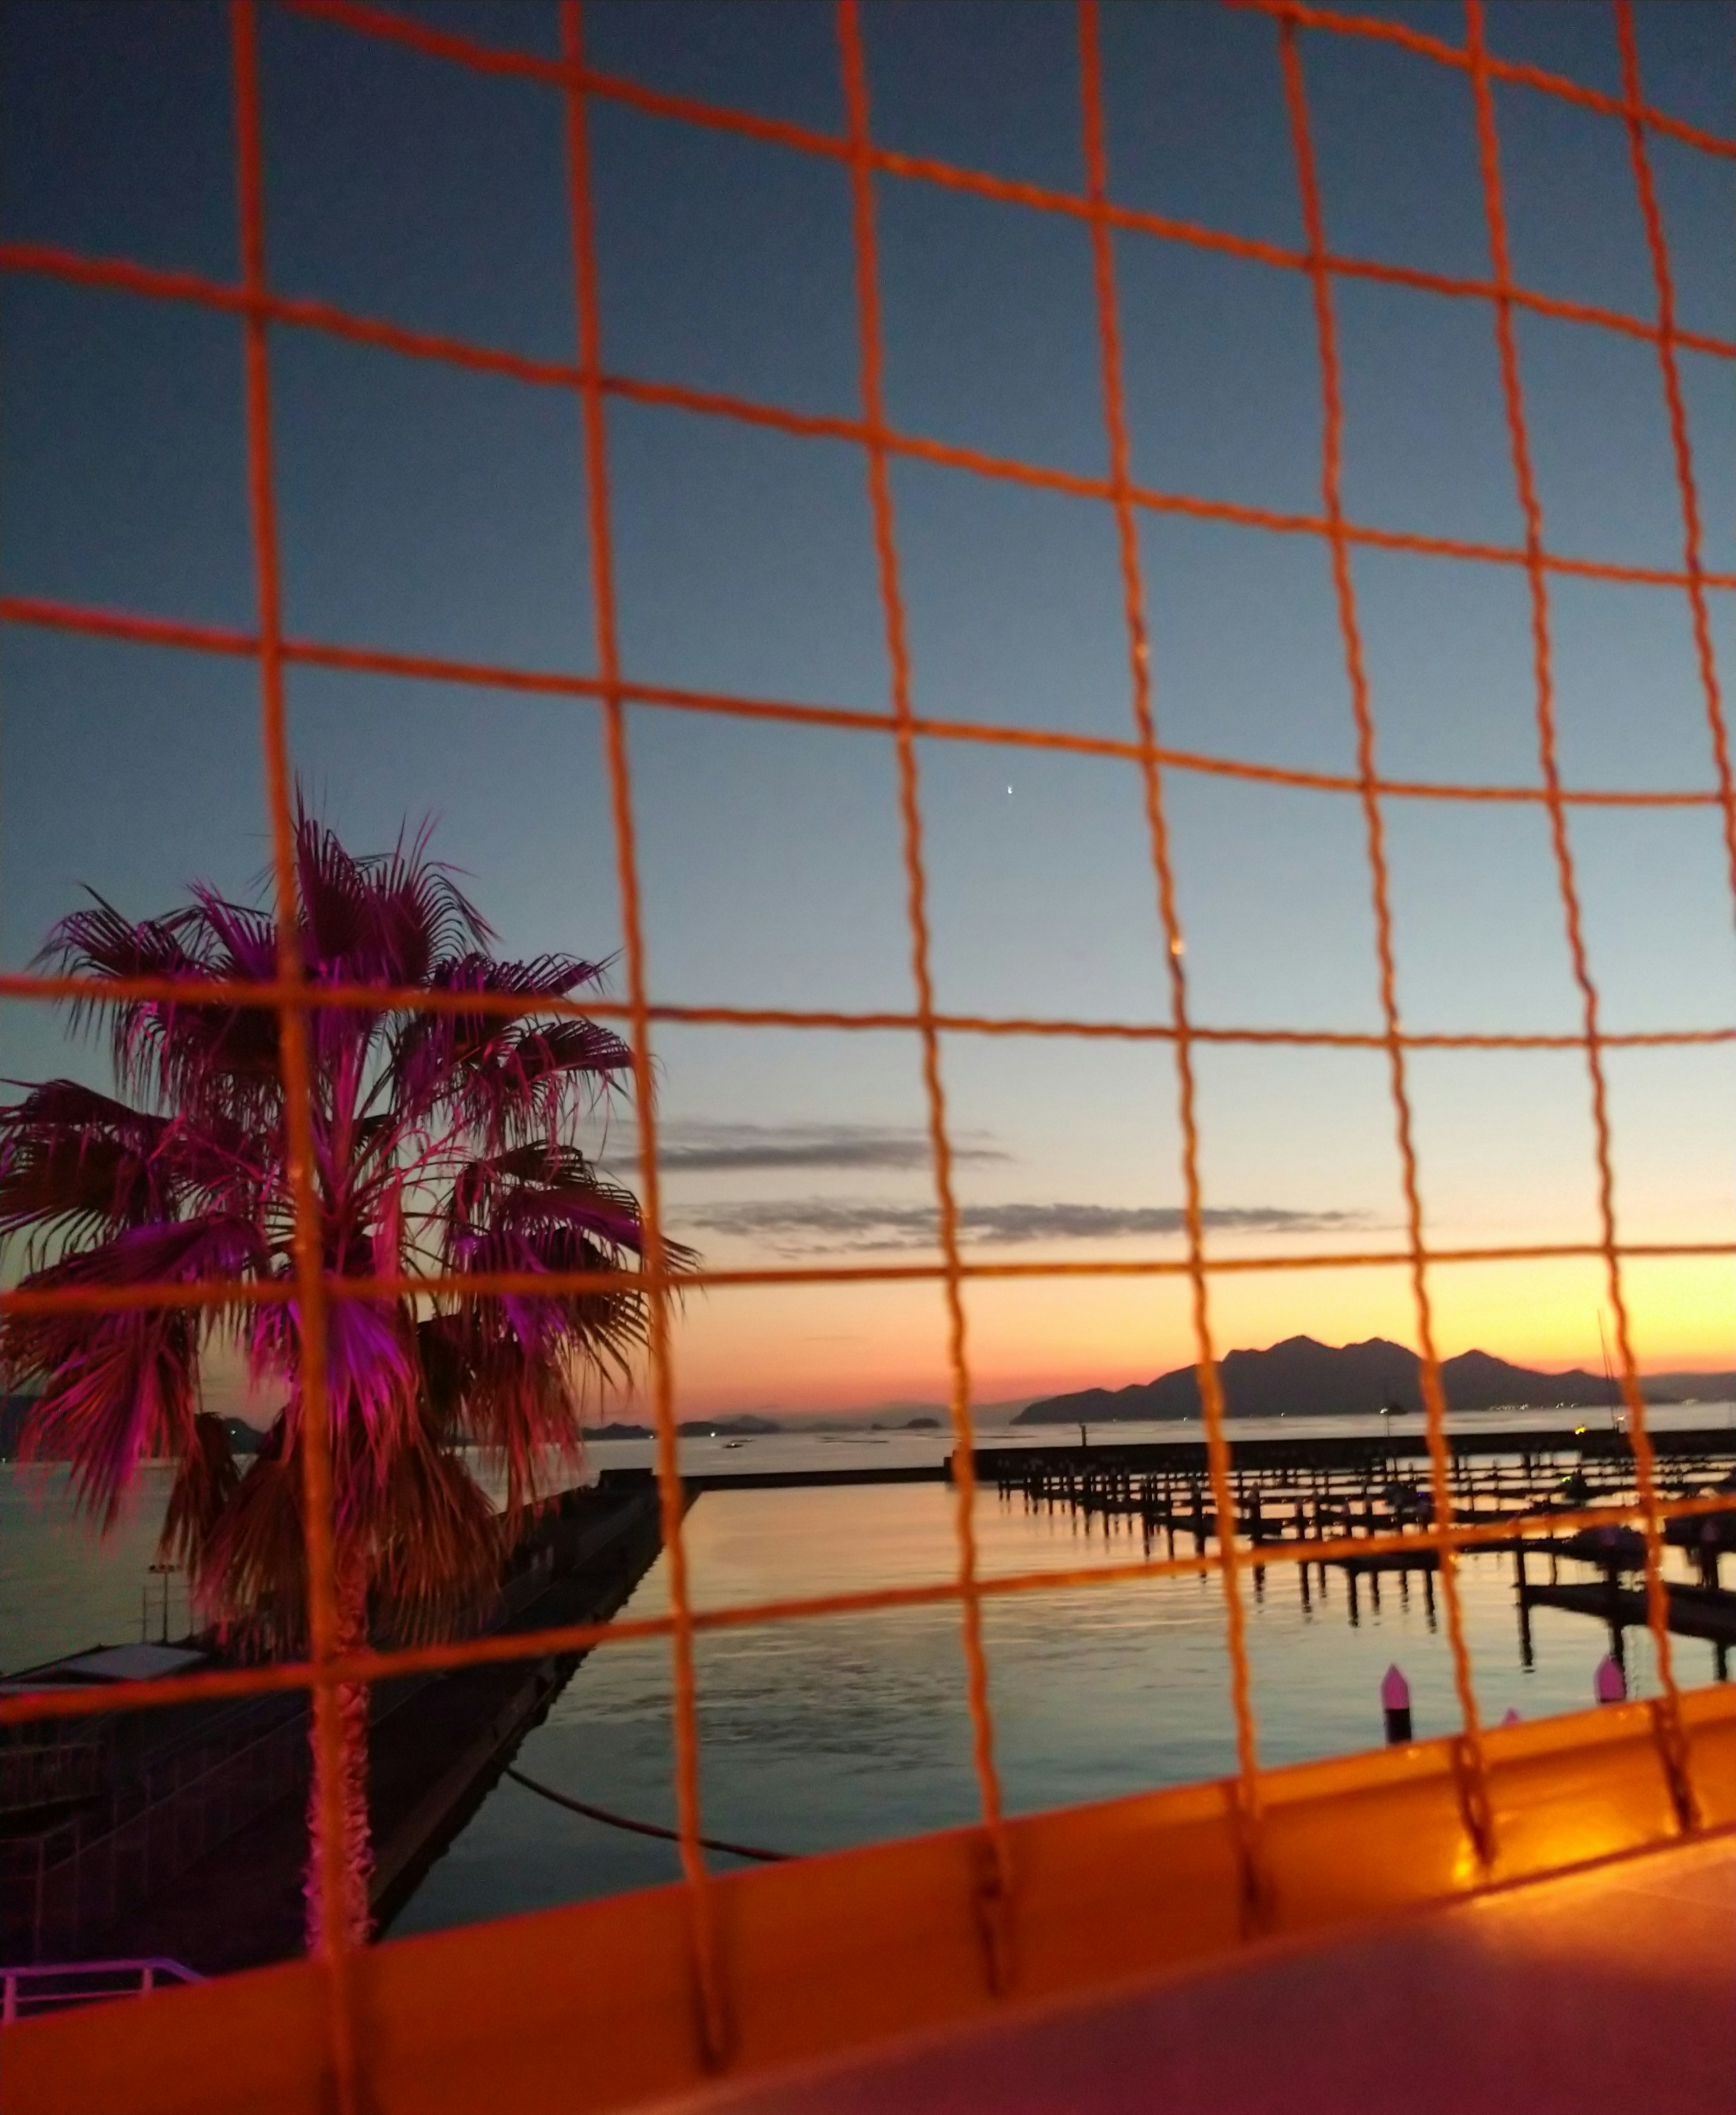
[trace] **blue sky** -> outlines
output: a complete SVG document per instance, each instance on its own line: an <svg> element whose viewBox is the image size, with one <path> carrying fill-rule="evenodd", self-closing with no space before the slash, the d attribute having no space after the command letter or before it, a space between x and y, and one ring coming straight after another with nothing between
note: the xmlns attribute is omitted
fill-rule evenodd
<svg viewBox="0 0 1736 2115"><path fill-rule="evenodd" d="M571 395L279 328L271 346L287 626L296 635L584 673L594 666L580 432ZM262 21L270 269L278 287L542 359L570 360L575 332L560 101L545 85L471 72L274 8ZM5 275L0 581L5 590L242 628L253 624L238 324L208 311ZM892 750L886 738L636 708L629 717L653 994L666 1001L904 1008L911 1002ZM885 711L889 686L860 449L616 401L608 413L623 658L636 681ZM0 628L0 953L20 967L85 883L139 914L165 907L194 874L240 889L265 860L255 678L247 663L88 641L16 624ZM592 114L606 363L612 370L850 417L860 410L848 178L841 165L598 103ZM334 823L360 848L427 812L512 952L618 945L613 849L594 709L583 702L298 668L289 687L296 765ZM1138 775L1127 762L930 740L920 745L938 1001L947 1011L1157 1020L1166 1003ZM236 278L227 14L214 4L80 11L17 0L4 16L3 235ZM902 1252L928 1190L914 1039L681 1029L659 1035L675 1209L714 1259ZM902 430L1090 475L1106 466L1088 233L1080 223L886 176L877 180L890 419ZM1103 504L901 460L891 473L919 713L1125 737L1132 729L1111 514ZM1303 275L1128 233L1115 241L1135 478L1156 488L1303 513L1319 507L1320 393L1309 289ZM1166 775L1195 1016L1207 1023L1373 1030L1379 1023L1362 818L1354 800L1177 771ZM1173 1076L1163 1048L951 1038L944 1053L973 1238L1007 1255L1175 1253L1150 1215L1179 1203ZM1325 545L1315 538L1147 513L1139 527L1162 738L1175 748L1317 771L1354 768L1354 732ZM1111 194L1133 206L1293 246L1302 232L1272 24L1209 4L1110 7L1104 49ZM1513 544L1519 530L1487 305L1340 280L1347 512L1373 525ZM1405 1021L1413 1029L1573 1030L1578 1022L1542 810L1394 801L1386 809ZM1354 562L1384 769L1398 778L1537 785L1525 585L1518 570L1361 549ZM1210 1049L1200 1058L1207 1202L1259 1218L1214 1231L1230 1248L1395 1244L1397 1169L1382 1065L1369 1053ZM1338 253L1477 278L1489 261L1466 76L1372 39L1303 39L1329 241ZM1072 11L878 3L865 10L877 140L1007 177L1076 190L1082 180ZM1446 1243L1584 1238L1592 1222L1584 1067L1573 1054L1423 1053L1413 1066L1431 1236ZM1527 314L1517 328L1549 544L1578 557L1675 567L1682 530L1654 349L1640 341ZM1574 813L1589 939L1614 1030L1733 1022L1730 899L1715 810ZM1552 589L1563 773L1570 787L1708 789L1714 778L1683 594L1561 580ZM833 1401L932 1388L938 1299L920 1291L713 1296L685 1324L683 1385L694 1402ZM1613 119L1505 85L1496 89L1516 274L1539 291L1647 317L1656 307L1624 130ZM828 8L635 0L586 10L592 62L656 85L836 132L844 110ZM1733 1085L1729 1049L1611 1054L1624 1225L1639 1238L1729 1238ZM1129 1285L973 1292L973 1341L987 1393L1150 1372L1189 1355L1174 1288ZM1652 140L1685 326L1736 337L1735 163ZM1453 1340L1564 1363L1595 1350L1596 1282L1543 1267L1442 1280ZM1225 1342L1410 1330L1399 1273L1239 1280L1222 1290ZM1647 94L1690 123L1736 132L1729 7L1640 7ZM1682 352L1711 567L1736 569L1736 362ZM1612 17L1594 4L1491 7L1491 48L1618 93ZM1647 1361L1729 1360L1728 1269L1641 1273ZM557 49L551 9L460 3L399 10L503 46ZM14 1077L94 1065L36 1008L0 1016L0 1067ZM1383 12L1457 42L1461 11L1444 1ZM1715 599L1726 682L1734 642L1726 594Z"/></svg>

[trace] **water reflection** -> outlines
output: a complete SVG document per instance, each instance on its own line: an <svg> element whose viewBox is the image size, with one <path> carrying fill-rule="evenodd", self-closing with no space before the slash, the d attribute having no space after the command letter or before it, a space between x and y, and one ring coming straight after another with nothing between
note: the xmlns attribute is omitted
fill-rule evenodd
<svg viewBox="0 0 1736 2115"><path fill-rule="evenodd" d="M805 1620L703 1635L696 1644L707 1832L788 1851L815 1851L969 1821L978 1810L956 1610L944 1607ZM1221 1587L1212 1573L991 1599L983 1605L999 1765L1008 1809L1017 1812L1229 1773L1234 1767ZM1379 1745L1381 1675L1395 1659L1408 1677L1419 1738L1457 1726L1448 1647L1428 1592L1387 1575L1376 1603L1363 1585L1353 1628L1344 1576L1289 1563L1267 1567L1259 1596L1248 1593L1248 1638L1262 1759L1276 1764ZM706 1493L687 1516L694 1601L701 1608L933 1581L955 1570L951 1491L941 1485ZM491 1796L394 1926L409 1932L675 1879L674 1849L575 1818L508 1780ZM524 1769L558 1788L642 1819L673 1823L668 1648L659 1642L603 1647L590 1657L520 1752ZM1463 1565L1461 1591L1483 1713L1493 1723L1514 1706L1527 1718L1587 1706L1606 1635L1586 1617L1544 1608L1530 1613L1530 1664L1522 1659L1510 1558L1479 1554ZM1084 1532L1074 1516L1026 1511L982 1493L976 1512L983 1576L1123 1561L1141 1551L1137 1535ZM1628 1636L1630 1695L1655 1687L1649 1636ZM659 1561L629 1604L635 1616L667 1609L666 1567ZM1711 1678L1711 1649L1683 1638L1675 1644L1683 1681Z"/></svg>

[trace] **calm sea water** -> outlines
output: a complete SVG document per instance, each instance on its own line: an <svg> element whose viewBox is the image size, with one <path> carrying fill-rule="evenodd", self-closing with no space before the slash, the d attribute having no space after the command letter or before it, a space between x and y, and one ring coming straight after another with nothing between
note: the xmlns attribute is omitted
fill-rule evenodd
<svg viewBox="0 0 1736 2115"><path fill-rule="evenodd" d="M787 1622L703 1636L697 1645L704 1829L710 1834L794 1851L818 1850L966 1822L978 1811L956 1608L940 1608ZM1234 1767L1221 1588L1214 1574L1042 1591L984 1604L998 1766L1009 1810L1017 1812L1229 1773ZM1409 1677L1419 1736L1457 1724L1446 1639L1431 1622L1419 1579L1383 1581L1377 1609L1364 1583L1354 1628L1339 1576L1305 1608L1294 1565L1280 1565L1248 1590L1248 1639L1262 1759L1277 1764L1379 1744L1379 1677L1395 1659ZM695 1605L708 1607L946 1580L955 1569L951 1490L939 1484L707 1492L689 1513L686 1534ZM81 1645L133 1638L161 1630L161 1582L144 1574L164 1491L153 1471L135 1512L102 1548L67 1517L58 1475L0 1469L0 1666L15 1668ZM673 1848L575 1816L506 1779L488 1798L393 1927L402 1933L577 1900L675 1878ZM648 1821L672 1823L670 1649L660 1641L603 1645L584 1663L519 1756L520 1767L570 1795ZM1480 1702L1490 1719L1514 1707L1527 1718L1586 1706L1606 1635L1593 1621L1555 1611L1533 1612L1534 1664L1522 1667L1509 1558L1471 1558L1460 1575ZM985 1575L1104 1564L1139 1554L1139 1538L1001 1501L980 1493L976 1521ZM862 1439L777 1436L734 1449L692 1442L684 1466L699 1470L938 1457L938 1436L874 1435ZM659 1559L628 1604L633 1616L667 1610L666 1570ZM1634 1694L1656 1686L1648 1639L1629 1633L1628 1675ZM1681 1679L1711 1679L1711 1647L1677 1640ZM1657 1412L1659 1425L1723 1424L1735 1413L1722 1406ZM645 1458L644 1447L620 1442L594 1449L598 1466ZM170 1581L170 1636L186 1627L176 1581Z"/></svg>

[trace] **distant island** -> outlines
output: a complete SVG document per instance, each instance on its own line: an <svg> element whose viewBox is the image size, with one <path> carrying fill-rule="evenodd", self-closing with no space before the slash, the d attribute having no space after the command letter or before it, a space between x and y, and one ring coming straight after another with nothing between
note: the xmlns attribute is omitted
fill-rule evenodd
<svg viewBox="0 0 1736 2115"><path fill-rule="evenodd" d="M1226 1411L1234 1416L1317 1415L1422 1410L1420 1358L1402 1345L1377 1338L1335 1348L1299 1334L1264 1350L1233 1350L1220 1360ZM1555 1374L1524 1369L1474 1349L1442 1362L1441 1369L1447 1406L1459 1411L1503 1406L1606 1408L1620 1403L1619 1385L1578 1369ZM1201 1411L1197 1372L1189 1365L1120 1389L1091 1388L1033 1402L1012 1420L1015 1425L1198 1419ZM1648 1402L1725 1399L1736 1394L1736 1372L1675 1373L1643 1378L1642 1388Z"/></svg>
<svg viewBox="0 0 1736 2115"><path fill-rule="evenodd" d="M725 1437L745 1437L776 1434L785 1429L778 1422L754 1415L744 1414L721 1419L685 1420L677 1424L677 1434L685 1438Z"/></svg>
<svg viewBox="0 0 1736 2115"><path fill-rule="evenodd" d="M25 1425L39 1399L39 1395L20 1393L0 1395L0 1461L9 1461L20 1458ZM239 1418L227 1417L221 1420L233 1454L251 1457L259 1451L265 1435L256 1427ZM58 1458L44 1456L42 1459Z"/></svg>

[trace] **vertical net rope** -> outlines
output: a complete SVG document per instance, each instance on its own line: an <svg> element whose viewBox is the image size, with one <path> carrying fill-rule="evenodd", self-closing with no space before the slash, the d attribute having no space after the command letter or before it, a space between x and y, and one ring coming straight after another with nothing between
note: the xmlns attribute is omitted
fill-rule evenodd
<svg viewBox="0 0 1736 2115"><path fill-rule="evenodd" d="M319 1205L315 1187L313 1095L307 1013L288 995L277 1007L294 1237L309 1644L313 1663L312 1727L318 1942L327 1977L328 2029L337 2115L358 2115L357 2080L345 1781L365 1765L353 1751L332 1668L341 1642L335 1567L332 1482L327 1393L325 1278ZM258 605L261 723L277 917L279 983L291 995L304 980L281 644L281 581L272 446L269 359L265 315L255 305L245 322L248 476ZM246 288L256 298L266 287L265 213L256 18L254 0L231 0L241 255Z"/></svg>
<svg viewBox="0 0 1736 2115"><path fill-rule="evenodd" d="M1670 1635L1668 1595L1664 1580L1655 1454L1638 1372L1618 1244L1611 1132L1600 1032L1600 1002L1586 947L1576 868L1560 795L1548 583L1539 556L1544 544L1543 518L1532 460L1511 302L1505 296L1511 276L1495 112L1485 46L1482 0L1466 0L1468 48L1476 110L1481 172L1496 291L1495 319L1514 477L1525 525L1539 760L1547 796L1550 829L1573 975L1580 994L1593 1128L1601 1244L1617 1342L1621 1388L1628 1413L1646 1546L1645 1565L1648 1622L1664 1693L1656 1718L1661 1756L1682 1825L1692 1828L1696 1815Z"/></svg>
<svg viewBox="0 0 1736 2115"><path fill-rule="evenodd" d="M1631 0L1616 0L1615 19L1626 98L1624 116L1637 190L1658 305L1656 344L1668 415L1672 453L1683 516L1684 590L1688 599L1698 674L1706 713L1733 900L1736 898L1736 779L1733 779L1729 741L1711 627L1700 507L1688 418L1681 385L1678 347L1688 341L1679 326L1669 246L1652 177Z"/></svg>
<svg viewBox="0 0 1736 2115"><path fill-rule="evenodd" d="M631 1025L653 1398L656 1427L656 1469L671 1613L675 1783L680 1860L689 1899L699 2040L708 2063L722 2062L729 2044L716 1933L701 1835L699 1741L689 1577L683 1531L685 1498L680 1471L669 1335L669 1269L662 1213L654 1075L652 1060L642 907L616 620L605 414L595 378L601 368L601 323L583 65L582 23L578 0L561 0L562 54L569 71L566 98L579 360L594 624Z"/></svg>
<svg viewBox="0 0 1736 2115"><path fill-rule="evenodd" d="M884 433L883 360L867 71L856 0L837 0L836 24L849 127L860 369L870 504L895 723L905 902L943 1269L950 1419L955 1438L954 1528L973 1768L989 1858L978 1901L991 1987L999 1989L1010 1982L1011 1863L995 1756L987 1659L983 1640L974 1518L976 1481L957 1208L933 996L918 773L913 720L910 667Z"/></svg>
<svg viewBox="0 0 1736 2115"><path fill-rule="evenodd" d="M1337 615L1354 719L1389 1076L1405 1209L1411 1287L1421 1360L1436 1550L1468 1768L1464 1778L1467 1824L1481 1865L1490 1867L1496 1851L1485 1752L1450 1526L1453 1514L1445 1400L1428 1282L1422 1188L1401 1030L1389 869L1376 768L1376 731L1349 547L1344 534L1341 489L1343 420L1341 378L1331 282L1323 264L1326 245L1303 66L1294 21L1285 18L1279 25L1282 71L1309 256L1322 397L1321 485Z"/></svg>
<svg viewBox="0 0 1736 2115"><path fill-rule="evenodd" d="M1133 510L1112 238L1104 209L1107 191L1099 18L1095 0L1080 0L1079 37L1084 156L1089 201L1102 389L1134 718L1140 746L1143 798L1167 972L1182 1148L1181 1162L1192 1323L1214 1507L1238 1765L1237 1819L1244 1925L1257 1928L1270 1906L1260 1844L1261 1801L1257 1728L1252 1697L1225 1402L1212 1331L1205 1259L1205 1222L1184 934L1180 920L1157 753L1151 664L1137 526Z"/></svg>
<svg viewBox="0 0 1736 2115"><path fill-rule="evenodd" d="M1615 22L1622 69L1630 154L1658 304L1656 347L1683 521L1685 588L1720 802L1733 905L1736 903L1736 787L1707 603L1697 484L1676 349L1679 340L1669 250L1651 168L1631 0L1615 0ZM1654 1635L1668 1641L1668 1594L1662 1580L1655 1453L1647 1432L1635 1443L1646 1507L1647 1617ZM1679 1817L1690 1828L1698 1817L1689 1752L1672 1669L1665 1675L1667 1698L1659 1722ZM1467 0L1473 16L1471 44L1486 59L1480 0ZM1605 1229L1612 1278L1621 1269L1612 1218ZM1499 177L1492 125L1484 153L1486 168ZM1479 105L1490 100L1485 78Z"/></svg>

